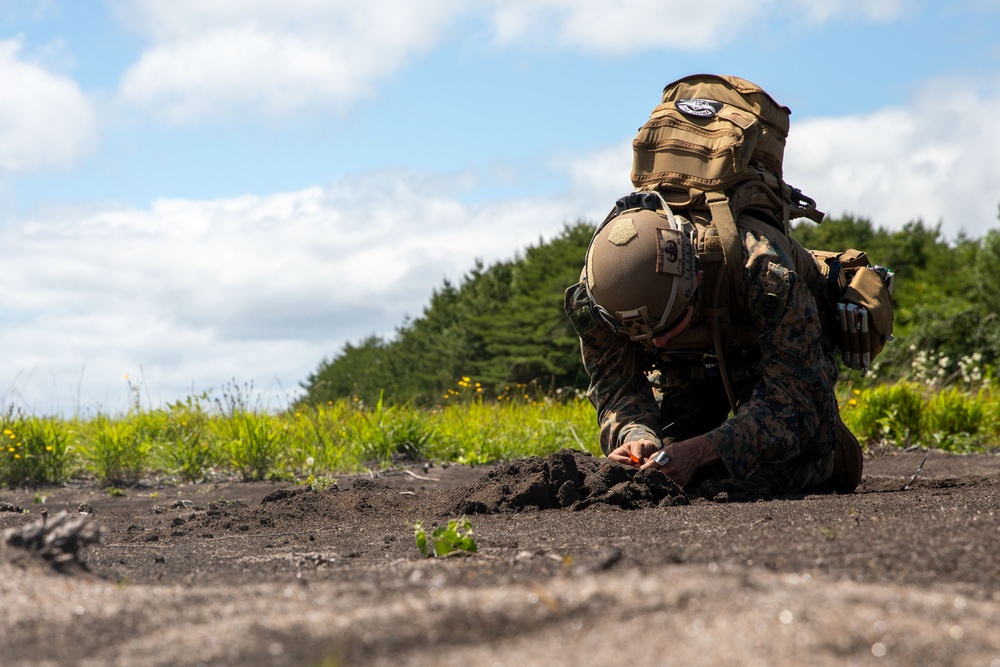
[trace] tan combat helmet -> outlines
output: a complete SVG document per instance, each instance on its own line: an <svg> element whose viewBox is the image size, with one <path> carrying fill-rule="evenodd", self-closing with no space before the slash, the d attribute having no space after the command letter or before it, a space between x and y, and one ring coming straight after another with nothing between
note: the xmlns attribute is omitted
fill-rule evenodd
<svg viewBox="0 0 1000 667"><path fill-rule="evenodd" d="M640 197L631 196L619 201L619 209L623 208L623 201L632 206L641 201L639 206L628 208L606 221L597 231L588 249L586 260L586 286L594 311L616 331L624 332L634 341L648 340L677 326L684 318L697 290L697 258L692 237L693 229L675 216L663 200L654 193L645 193ZM649 208L652 196L656 198L655 210Z"/></svg>

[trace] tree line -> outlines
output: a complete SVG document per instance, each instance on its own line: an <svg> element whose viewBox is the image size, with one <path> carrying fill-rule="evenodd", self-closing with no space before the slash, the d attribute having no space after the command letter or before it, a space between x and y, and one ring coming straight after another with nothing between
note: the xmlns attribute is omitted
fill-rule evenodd
<svg viewBox="0 0 1000 667"><path fill-rule="evenodd" d="M505 395L514 387L530 386L539 391L587 387L579 355L578 340L563 311L563 291L579 279L584 255L596 225L582 220L565 226L554 238L531 245L512 259L486 266L479 260L457 285L447 280L436 290L420 316L404 322L391 337L374 335L344 346L334 357L323 360L301 385L305 392L302 401L315 404L355 397L372 405L380 399L420 405L439 401L460 383L487 397ZM982 374L990 375L1000 355L1000 281L996 278L1000 260L1000 228L976 239L961 234L951 242L942 236L940 227L914 221L895 231L874 227L869 219L847 215L818 224L801 220L791 232L807 248L827 250L859 249L867 252L872 262L890 267L896 273L895 340L880 356L879 380L903 380L911 374L919 357L926 363L929 352L939 378L957 382L973 358Z"/></svg>

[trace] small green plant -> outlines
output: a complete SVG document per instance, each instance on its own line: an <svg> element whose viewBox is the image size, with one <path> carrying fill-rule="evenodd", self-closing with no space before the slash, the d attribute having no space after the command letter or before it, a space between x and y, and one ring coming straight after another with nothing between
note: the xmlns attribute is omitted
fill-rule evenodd
<svg viewBox="0 0 1000 667"><path fill-rule="evenodd" d="M122 489L115 487L111 487L107 489L109 497L125 497L126 493Z"/></svg>
<svg viewBox="0 0 1000 667"><path fill-rule="evenodd" d="M462 516L461 520L450 520L447 525L442 525L435 528L429 538L420 520L414 524L414 534L417 547L423 557L442 557L461 552L470 553L477 553L477 546L473 536L472 526L468 518Z"/></svg>
<svg viewBox="0 0 1000 667"><path fill-rule="evenodd" d="M311 475L305 480L305 484L314 492L324 492L338 487L338 482L336 478L325 476L315 477Z"/></svg>

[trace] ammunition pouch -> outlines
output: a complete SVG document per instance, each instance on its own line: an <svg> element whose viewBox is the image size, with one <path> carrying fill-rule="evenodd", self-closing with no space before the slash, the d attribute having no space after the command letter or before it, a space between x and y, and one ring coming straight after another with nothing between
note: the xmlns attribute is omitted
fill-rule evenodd
<svg viewBox="0 0 1000 667"><path fill-rule="evenodd" d="M811 251L826 278L827 301L835 303L839 334L836 338L844 365L852 369L867 372L872 362L892 338L893 316L892 294L894 286L894 273L887 268L870 264L866 253L852 249L839 253L820 251Z"/></svg>

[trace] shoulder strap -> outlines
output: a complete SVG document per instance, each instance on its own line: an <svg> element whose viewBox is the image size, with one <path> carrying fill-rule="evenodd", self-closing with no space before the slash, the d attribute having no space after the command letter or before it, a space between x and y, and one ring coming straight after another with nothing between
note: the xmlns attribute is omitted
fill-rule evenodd
<svg viewBox="0 0 1000 667"><path fill-rule="evenodd" d="M722 191L705 192L705 198L710 211L712 222L718 231L723 250L725 268L733 287L733 293L738 297L744 294L743 267L741 244L728 198Z"/></svg>
<svg viewBox="0 0 1000 667"><path fill-rule="evenodd" d="M729 199L723 192L714 191L704 193L710 211L712 222L718 232L724 253L724 271L728 274L733 290L733 298L740 299L745 298L744 269L741 239L733 214ZM720 277L716 282L716 292L713 296L706 314L710 323L717 360L726 393L733 411L737 410L737 399L726 367L720 320L728 309L719 307L720 297L718 293L723 281ZM788 257L792 257L792 249L788 239L781 231L764 222L748 216L743 216L739 224L759 234L766 234L768 239L776 241Z"/></svg>
<svg viewBox="0 0 1000 667"><path fill-rule="evenodd" d="M738 298L743 296L745 287L744 283L742 251L742 243L729 199L724 192L705 192L705 198L710 211L712 222L718 231L724 254L726 269L731 281L734 293ZM760 235L766 235L769 240L774 241L789 258L795 257L788 236L779 229L749 215L743 215L738 224Z"/></svg>

